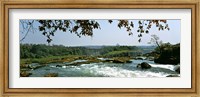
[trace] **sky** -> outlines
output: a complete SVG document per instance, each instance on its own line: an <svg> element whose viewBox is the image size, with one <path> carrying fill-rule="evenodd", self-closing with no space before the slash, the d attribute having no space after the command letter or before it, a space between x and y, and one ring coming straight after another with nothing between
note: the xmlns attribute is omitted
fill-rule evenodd
<svg viewBox="0 0 200 97"><path fill-rule="evenodd" d="M82 36L80 39L75 33L57 31L54 37L52 37L53 41L49 44L51 45L55 45L74 46L95 46L100 45L98 46L107 45L115 45L120 44L118 45L136 46L153 45L148 43L152 37L150 36L154 34L157 35L163 43L167 43L168 42L172 44L175 44L180 43L181 37L181 29L180 31L181 25L181 20L167 20L167 24L169 25L170 30L159 31L154 24L150 30L149 29L149 34L143 34L142 41L140 42L138 42L138 34L137 30L138 24L138 20L132 20L134 24L134 28L132 29L133 35L129 36L127 31L125 29L121 29L117 27L117 22L116 20L111 24L108 23L108 20L96 20L99 22L101 29L95 30L93 31L93 35L92 37L86 36ZM42 35L42 31L41 33L38 29L33 33L33 32L28 33L24 40L19 43L38 44L48 44L46 41L46 36ZM22 27L23 26L19 25L20 30L19 32L20 37L18 38L22 39L24 37L25 33L22 33ZM35 21L33 26L37 28L39 25L40 24L36 22Z"/></svg>

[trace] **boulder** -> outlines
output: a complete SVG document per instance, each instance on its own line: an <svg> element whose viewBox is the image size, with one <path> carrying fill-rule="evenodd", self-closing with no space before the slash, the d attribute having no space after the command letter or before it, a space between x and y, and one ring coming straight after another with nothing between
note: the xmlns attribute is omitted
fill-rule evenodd
<svg viewBox="0 0 200 97"><path fill-rule="evenodd" d="M147 62L142 62L142 63L137 65L137 68L141 68L140 67L143 69L147 69L151 68L151 64L150 66Z"/></svg>
<svg viewBox="0 0 200 97"><path fill-rule="evenodd" d="M114 60L113 58L113 63L132 63L132 61L128 58L115 58Z"/></svg>
<svg viewBox="0 0 200 97"><path fill-rule="evenodd" d="M180 67L174 71L176 71L176 72L180 74Z"/></svg>
<svg viewBox="0 0 200 97"><path fill-rule="evenodd" d="M62 67L62 65L56 65L56 67Z"/></svg>
<svg viewBox="0 0 200 97"><path fill-rule="evenodd" d="M165 77L181 77L179 75L173 74L175 75L169 75Z"/></svg>
<svg viewBox="0 0 200 97"><path fill-rule="evenodd" d="M46 77L57 77L58 75L58 73L50 73L46 75L43 76Z"/></svg>
<svg viewBox="0 0 200 97"><path fill-rule="evenodd" d="M32 75L32 73L25 71L20 71L20 77L30 77L28 76Z"/></svg>
<svg viewBox="0 0 200 97"><path fill-rule="evenodd" d="M133 61L130 60L126 61L126 63L133 63L131 62Z"/></svg>
<svg viewBox="0 0 200 97"><path fill-rule="evenodd" d="M34 70L39 68L44 67L44 65L36 64L29 64L28 67L29 69Z"/></svg>
<svg viewBox="0 0 200 97"><path fill-rule="evenodd" d="M143 60L143 58L135 58L138 60Z"/></svg>
<svg viewBox="0 0 200 97"><path fill-rule="evenodd" d="M123 60L116 59L112 61L114 62L112 63L125 63L125 61Z"/></svg>
<svg viewBox="0 0 200 97"><path fill-rule="evenodd" d="M154 59L155 64L156 63L163 64L171 64L176 65L180 63L180 58L173 57L169 58L164 57L160 57L156 59Z"/></svg>
<svg viewBox="0 0 200 97"><path fill-rule="evenodd" d="M174 66L174 71L175 71L180 74L180 65L179 65L175 67Z"/></svg>
<svg viewBox="0 0 200 97"><path fill-rule="evenodd" d="M105 60L103 61L105 62L113 62L113 59L107 59Z"/></svg>

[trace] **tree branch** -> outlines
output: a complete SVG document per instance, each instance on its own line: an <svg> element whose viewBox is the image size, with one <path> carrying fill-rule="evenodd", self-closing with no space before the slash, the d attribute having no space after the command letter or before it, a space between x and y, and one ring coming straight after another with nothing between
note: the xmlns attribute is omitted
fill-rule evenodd
<svg viewBox="0 0 200 97"><path fill-rule="evenodd" d="M21 42L25 39L28 34L30 30L33 26L30 26L34 23L34 19L30 24L30 25L26 33L22 39L20 39L20 43Z"/></svg>

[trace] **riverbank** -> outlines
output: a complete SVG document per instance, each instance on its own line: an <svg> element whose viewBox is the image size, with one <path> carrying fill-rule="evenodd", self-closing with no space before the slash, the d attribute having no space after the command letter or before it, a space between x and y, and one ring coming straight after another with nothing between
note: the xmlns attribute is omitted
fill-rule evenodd
<svg viewBox="0 0 200 97"><path fill-rule="evenodd" d="M96 57L90 56L83 56L71 55L69 56L54 56L45 58L41 58L25 59L21 59L20 62L20 72L21 76L27 76L32 75L26 71L34 70L45 66L46 66L51 63L65 63L63 64L68 66L70 65L75 66L83 64L97 63L101 62L118 63L130 63L132 62L130 57L119 57L107 58L103 58L100 56ZM58 64L57 67L61 67L63 66ZM78 60L86 60L84 61L76 61Z"/></svg>
<svg viewBox="0 0 200 97"><path fill-rule="evenodd" d="M24 59L20 59L20 66L22 67L27 64L36 63L42 64L55 63L67 62L71 62L77 60L87 60L89 62L110 62L119 63L123 63L130 62L130 59L133 59L129 57L118 57L108 58L104 58L101 56L94 57L92 56L82 56L74 55L70 55L68 56L54 56L43 58L34 58ZM100 59L103 58L103 60Z"/></svg>
<svg viewBox="0 0 200 97"><path fill-rule="evenodd" d="M153 73L152 76L160 76L160 73L165 72L169 72L169 74L165 74L167 78L168 77L173 77L178 76L176 75L181 73L179 71L179 73L175 70L174 69L175 65L169 64L170 65L162 64L156 64L152 61L144 59L136 58L125 57L121 57L105 58L101 56L94 57L95 56L73 56L69 55L71 56L55 56L46 58L34 59L21 59L20 72L20 76L22 77L37 76L33 73L35 73L39 76L41 71L43 73L43 77L58 77L62 75L59 74L67 74L62 76L69 76L66 72L70 73L71 69L78 69L77 73L78 72L84 72L83 75L81 73L80 76L85 76L85 77L90 76L95 76L92 74L88 75L86 74L84 75L84 73L88 73L88 71L90 71L90 73L95 72L104 72L107 77L106 73L112 72L114 71L107 71L101 69L103 68L108 69L110 68L111 70L120 69L120 70L124 68L123 72L127 71L125 72L129 73L132 72L136 73L135 75L139 76L144 76L143 74L137 74L139 71L140 73L144 72L149 73L155 72L156 74ZM147 69L139 68L138 69L138 64L144 63L142 62L146 62L152 67ZM89 68L92 69L96 68L96 70L100 70L96 67L100 67L101 68L100 71L91 71L89 69ZM83 69L83 71L79 71L78 67ZM150 76L152 75L150 74L145 74L145 76ZM86 68L88 69L86 72L84 68ZM71 71L76 73L76 70ZM70 68L70 72L65 70L69 70ZM97 75L100 76L105 76L103 75ZM137 70L137 72L133 71L136 70ZM79 76L78 74L75 76ZM112 75L111 73L109 76ZM91 65L92 67L89 66ZM102 65L103 67L100 66ZM70 75L71 76L74 74Z"/></svg>

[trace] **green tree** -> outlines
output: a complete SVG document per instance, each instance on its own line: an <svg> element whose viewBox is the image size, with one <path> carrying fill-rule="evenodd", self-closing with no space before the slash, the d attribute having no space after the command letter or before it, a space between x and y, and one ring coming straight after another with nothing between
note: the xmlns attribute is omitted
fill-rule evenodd
<svg viewBox="0 0 200 97"><path fill-rule="evenodd" d="M159 56L159 57L154 60L155 63L166 64L175 64L176 65L180 63L180 43L173 45L169 43L163 43L161 46L162 52Z"/></svg>

